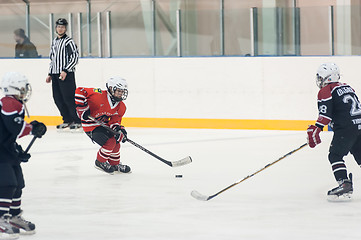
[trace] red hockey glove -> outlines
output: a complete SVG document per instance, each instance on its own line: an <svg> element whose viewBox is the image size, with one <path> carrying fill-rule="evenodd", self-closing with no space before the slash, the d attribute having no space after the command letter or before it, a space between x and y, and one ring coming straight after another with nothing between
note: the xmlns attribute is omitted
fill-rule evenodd
<svg viewBox="0 0 361 240"><path fill-rule="evenodd" d="M307 140L310 147L313 148L317 145L321 143L321 140L319 135L322 130L318 127L314 125L311 125L307 130Z"/></svg>

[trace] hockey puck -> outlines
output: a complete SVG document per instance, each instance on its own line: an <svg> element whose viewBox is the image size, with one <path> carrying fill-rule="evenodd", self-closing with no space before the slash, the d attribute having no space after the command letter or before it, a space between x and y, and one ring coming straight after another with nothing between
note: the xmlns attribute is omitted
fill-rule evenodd
<svg viewBox="0 0 361 240"><path fill-rule="evenodd" d="M175 175L176 178L182 178L184 176L180 175Z"/></svg>

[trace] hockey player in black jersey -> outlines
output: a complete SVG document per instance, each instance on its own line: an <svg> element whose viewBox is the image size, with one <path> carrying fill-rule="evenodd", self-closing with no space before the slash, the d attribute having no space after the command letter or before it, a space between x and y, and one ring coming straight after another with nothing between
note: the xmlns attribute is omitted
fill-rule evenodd
<svg viewBox="0 0 361 240"><path fill-rule="evenodd" d="M35 227L33 223L27 221L22 218L21 202L22 190L25 186L22 170L20 163L29 161L30 154L24 152L21 146L16 143L17 138L31 134L39 138L45 134L46 130L46 126L42 123L34 121L29 124L24 121L25 103L29 98L31 94L31 88L26 77L20 73L10 72L4 75L1 84L1 89L6 97L0 98L0 239L13 239L17 238L20 231L29 234L34 233Z"/></svg>
<svg viewBox="0 0 361 240"><path fill-rule="evenodd" d="M333 63L324 63L317 70L316 81L317 85L320 89L318 96L318 104L319 116L315 125L311 125L307 130L309 147L313 148L321 142L319 134L328 123L332 128L334 132L333 138L329 150L328 158L332 168L334 176L339 185L327 192L328 200L332 201L343 200L350 200L353 192L352 174L347 175L347 169L343 157L351 153L357 163L361 168L361 104L353 88L347 84L339 82L340 76L340 72L338 66Z"/></svg>

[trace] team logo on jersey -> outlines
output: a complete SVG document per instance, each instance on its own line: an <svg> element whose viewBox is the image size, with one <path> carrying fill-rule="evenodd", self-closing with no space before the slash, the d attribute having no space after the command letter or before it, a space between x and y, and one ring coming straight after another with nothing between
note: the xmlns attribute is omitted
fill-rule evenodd
<svg viewBox="0 0 361 240"><path fill-rule="evenodd" d="M102 93L102 90L99 88L94 88L93 91L98 93Z"/></svg>
<svg viewBox="0 0 361 240"><path fill-rule="evenodd" d="M111 117L105 114L107 113L100 113L100 116L96 117L97 120L103 122L107 122L105 123L109 122L110 118Z"/></svg>

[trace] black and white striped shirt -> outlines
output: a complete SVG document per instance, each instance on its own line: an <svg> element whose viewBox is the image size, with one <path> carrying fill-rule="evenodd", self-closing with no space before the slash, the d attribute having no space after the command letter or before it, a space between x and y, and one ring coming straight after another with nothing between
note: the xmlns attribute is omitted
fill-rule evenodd
<svg viewBox="0 0 361 240"><path fill-rule="evenodd" d="M63 71L68 72L75 72L75 66L78 62L79 55L77 47L73 39L65 34L65 35L60 38L56 37L52 42L50 53L50 58L51 62L50 63L49 74L59 74Z"/></svg>

